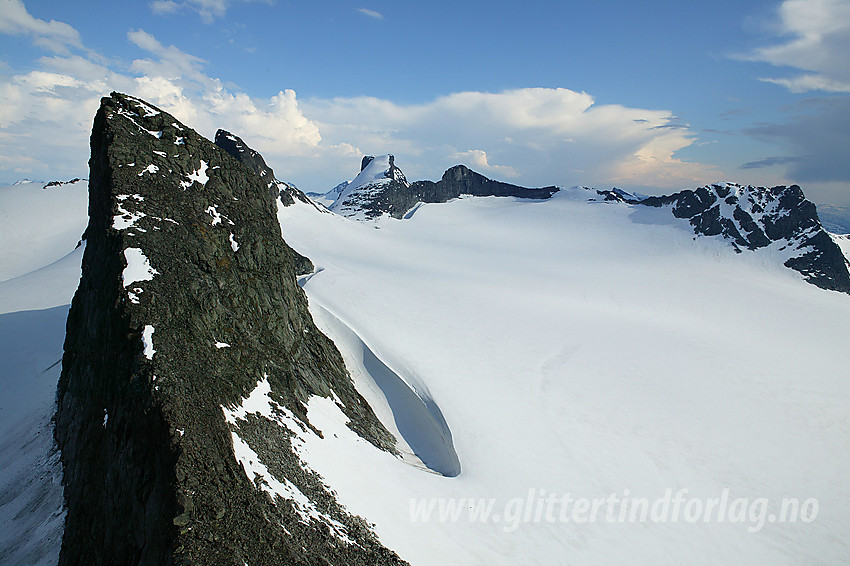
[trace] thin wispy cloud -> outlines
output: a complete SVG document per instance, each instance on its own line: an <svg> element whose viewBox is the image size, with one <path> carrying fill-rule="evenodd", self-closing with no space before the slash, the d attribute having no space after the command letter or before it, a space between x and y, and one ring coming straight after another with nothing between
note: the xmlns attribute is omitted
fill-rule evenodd
<svg viewBox="0 0 850 566"><path fill-rule="evenodd" d="M378 19L384 19L383 14L377 11L366 8L358 8L357 11L371 18Z"/></svg>
<svg viewBox="0 0 850 566"><path fill-rule="evenodd" d="M176 13L181 9L181 5L172 0L157 0L150 3L149 5L153 13L159 15L164 15Z"/></svg>
<svg viewBox="0 0 850 566"><path fill-rule="evenodd" d="M769 167L779 165L783 165L799 161L800 159L796 157L786 156L775 156L745 163L739 166L742 169L753 169Z"/></svg>
<svg viewBox="0 0 850 566"><path fill-rule="evenodd" d="M269 2L269 0L183 0L179 1L171 0L155 0L149 3L149 7L154 14L161 15L171 15L186 10L196 12L204 23L210 24L218 18L224 18L229 7L238 2L243 2L260 1Z"/></svg>

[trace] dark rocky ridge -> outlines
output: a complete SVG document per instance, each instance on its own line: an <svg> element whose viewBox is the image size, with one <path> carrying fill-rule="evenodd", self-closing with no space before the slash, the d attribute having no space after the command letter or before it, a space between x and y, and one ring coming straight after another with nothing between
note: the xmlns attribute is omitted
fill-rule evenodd
<svg viewBox="0 0 850 566"><path fill-rule="evenodd" d="M345 213L362 211L368 219L387 213L396 218L402 218L418 203L442 203L463 195L513 197L532 199L547 199L560 189L554 186L542 188L527 188L492 180L461 165L452 166L443 175L440 181L417 181L409 184L400 169L394 165L394 157L390 155L390 168L385 176L391 180L376 187L368 184L347 197L346 202L334 203L333 208L341 208ZM361 164L361 171L375 158L366 155Z"/></svg>
<svg viewBox="0 0 850 566"><path fill-rule="evenodd" d="M214 143L226 151L238 160L243 162L259 176L267 184L273 198L280 198L281 202L286 206L293 204L296 199L311 205L310 199L299 189L293 184L279 180L275 177L274 172L265 162L261 154L251 148L239 137L223 129L218 129L215 135Z"/></svg>
<svg viewBox="0 0 850 566"><path fill-rule="evenodd" d="M646 206L659 207L670 206L674 217L688 219L696 235L725 237L739 253L742 249L755 250L776 244L780 251L791 251L794 255L786 260L784 265L801 273L807 281L821 288L850 293L850 266L839 248L823 228L818 218L816 205L806 199L800 186L752 187L726 183L707 186L660 197L649 197L637 200L618 195L623 201Z"/></svg>
<svg viewBox="0 0 850 566"><path fill-rule="evenodd" d="M312 323L304 295L296 283L294 262L282 239L269 186L243 164L166 113L132 97L115 93L102 100L91 135L89 223L82 278L69 312L62 371L57 392L56 439L62 451L67 515L60 564L400 564L400 558L379 543L365 522L342 509L318 475L306 468L292 448L292 431L257 413L228 424L222 408L236 406L265 378L272 387L268 396L310 429L304 405L311 396L336 397L353 430L379 448L394 452L395 441L355 390L336 348ZM265 494L235 458L232 434L248 444L277 479L285 478L304 494L323 518L303 519L294 501ZM124 286L128 263L146 268L137 258L146 257L153 277ZM340 527L353 545L338 536Z"/></svg>
<svg viewBox="0 0 850 566"><path fill-rule="evenodd" d="M315 206L309 198L293 184L281 181L276 178L273 171L265 162L261 154L251 148L239 137L223 129L216 131L214 143L251 169L268 186L270 193L274 199L279 199L284 206L293 205L296 199ZM288 250L294 261L297 275L304 275L310 273L314 270L314 266L310 260L287 246Z"/></svg>

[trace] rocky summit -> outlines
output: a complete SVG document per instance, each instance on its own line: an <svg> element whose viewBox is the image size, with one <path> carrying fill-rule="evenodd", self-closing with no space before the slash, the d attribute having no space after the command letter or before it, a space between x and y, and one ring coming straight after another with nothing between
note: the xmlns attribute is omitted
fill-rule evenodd
<svg viewBox="0 0 850 566"><path fill-rule="evenodd" d="M840 249L820 223L815 204L808 200L799 186L754 187L730 183L722 183L679 192L668 196L637 199L626 193L619 194L625 201L653 207L668 207L676 218L687 219L697 235L724 237L738 251L746 250L772 249L782 258L785 266L799 272L809 282L821 288L850 293L850 265Z"/></svg>
<svg viewBox="0 0 850 566"><path fill-rule="evenodd" d="M462 165L450 167L438 182L426 181L408 182L402 172L395 164L393 155L365 156L362 161L360 174L350 183L339 185L324 197L335 195L335 199L328 208L347 217L373 218L385 214L401 219L418 203L442 203L463 195L512 197L534 199L547 199L560 189L553 186L542 188L526 188L490 179Z"/></svg>
<svg viewBox="0 0 850 566"><path fill-rule="evenodd" d="M62 456L67 514L60 564L400 564L401 560L378 541L365 521L344 511L318 475L303 464L296 450L296 434L321 434L306 416L309 400L321 398L337 405L349 421L348 426L377 449L396 453L395 441L355 389L335 345L315 328L296 278L296 263L281 236L268 179L161 110L130 96L115 93L103 99L92 130L89 190L89 220L81 281L70 310L59 384L55 434Z"/></svg>

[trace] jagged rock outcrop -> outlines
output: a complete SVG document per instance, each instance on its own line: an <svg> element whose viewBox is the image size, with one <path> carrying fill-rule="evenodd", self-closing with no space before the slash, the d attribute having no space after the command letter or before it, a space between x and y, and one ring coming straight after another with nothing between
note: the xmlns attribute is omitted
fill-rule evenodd
<svg viewBox="0 0 850 566"><path fill-rule="evenodd" d="M296 199L312 205L312 201L293 184L281 181L276 178L273 171L265 162L261 154L251 148L239 137L223 129L218 129L215 135L215 144L244 164L257 175L267 186L271 195L275 199L279 199L284 206L293 205ZM314 266L310 260L287 246L288 252L293 258L297 275L302 275L310 273L314 270Z"/></svg>
<svg viewBox="0 0 850 566"><path fill-rule="evenodd" d="M821 288L850 293L850 266L838 247L821 225L815 204L806 199L800 187L796 185L767 188L724 183L679 192L669 196L651 197L625 202L654 207L670 207L674 217L688 219L696 235L724 237L739 252L743 249L755 250L770 247L785 255L784 265L801 273L806 280Z"/></svg>
<svg viewBox="0 0 850 566"><path fill-rule="evenodd" d="M74 178L68 181L59 181L57 180L51 181L44 185L43 189L48 189L54 187L59 187L65 185L73 184L79 182L84 179Z"/></svg>
<svg viewBox="0 0 850 566"><path fill-rule="evenodd" d="M286 206L293 204L296 199L306 203L311 202L307 196L293 184L279 180L275 177L274 172L265 162L261 154L251 148L239 137L223 129L218 129L215 135L214 143L226 151L238 160L243 162L259 176L267 184L273 198L280 198L281 202Z"/></svg>
<svg viewBox="0 0 850 566"><path fill-rule="evenodd" d="M56 439L62 451L67 515L60 564L400 564L400 558L380 544L365 522L343 510L319 476L303 465L293 445L294 431L280 424L284 417L294 429L316 434L304 407L316 396L332 399L349 420L349 427L377 448L395 452L395 440L356 391L335 346L314 326L275 216L276 206L266 182L243 164L166 113L135 98L116 93L102 100L91 135L89 226L81 281L69 313L62 372L57 392ZM267 413L240 407L246 397L260 394ZM236 444L265 475L247 475L246 458L237 459Z"/></svg>
<svg viewBox="0 0 850 566"><path fill-rule="evenodd" d="M395 164L393 155L388 154L377 156L364 156L361 162L360 173L349 183L335 187L334 191L341 189L336 199L330 204L329 209L344 216L370 218L388 213L399 218L411 205L403 209L411 197L410 186L403 173Z"/></svg>
<svg viewBox="0 0 850 566"><path fill-rule="evenodd" d="M330 207L334 211L346 216L361 216L367 218L388 214L400 219L418 203L441 203L463 195L513 197L533 199L547 199L560 189L553 186L542 188L526 188L492 180L471 170L464 165L457 165L447 170L439 181L417 181L409 184L400 169L396 167L392 154L377 157L365 156L361 164L361 173L345 187Z"/></svg>

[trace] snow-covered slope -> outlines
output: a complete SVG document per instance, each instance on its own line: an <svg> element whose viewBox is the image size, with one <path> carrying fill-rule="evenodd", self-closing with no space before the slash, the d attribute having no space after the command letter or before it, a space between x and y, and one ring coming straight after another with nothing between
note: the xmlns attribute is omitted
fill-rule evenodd
<svg viewBox="0 0 850 566"><path fill-rule="evenodd" d="M327 208L333 205L340 195L351 182L347 180L340 183L326 193L308 192L305 194L315 202Z"/></svg>
<svg viewBox="0 0 850 566"><path fill-rule="evenodd" d="M0 267L0 386L0 563L55 565L58 558L64 520L61 466L53 438L52 418L55 412L55 392L59 374L68 308L80 278L80 266L84 246L75 247L86 226L87 182L43 188L43 183L27 183L0 188Z"/></svg>
<svg viewBox="0 0 850 566"><path fill-rule="evenodd" d="M419 207L411 219L357 222L299 203L279 211L284 238L318 265L315 274L301 279L318 326L335 339L361 391L390 430L400 436L403 460L377 450L351 433L335 403L314 396L308 415L324 437L307 430L293 443L349 509L375 524L380 540L413 564L845 564L850 528L850 463L849 296L808 285L799 274L782 266L785 252L768 247L739 254L723 238L694 238L693 226L662 208L636 207L617 202L588 202L588 191L574 188L542 202L508 198L467 198ZM8 278L0 286L0 562L55 564L63 521L61 486L50 422L68 306L78 281L82 248L74 249L85 223L85 184L15 193L2 188L0 264ZM421 464L447 430L460 465L460 475L444 478ZM653 506L645 522L630 519L631 505L643 497ZM796 522L781 521L782 498L797 500ZM397 397L379 380L393 380ZM676 496L681 493L677 521L673 521ZM833 238L850 255L846 238ZM396 420L419 410L406 424ZM700 505L697 521L686 519ZM65 189L79 191L63 199Z"/></svg>
<svg viewBox="0 0 850 566"><path fill-rule="evenodd" d="M58 184L45 187L44 183L26 182L0 187L0 241L2 248L0 255L0 281L4 281L33 271L61 258L72 251L82 235L87 223L87 180L78 180L69 184Z"/></svg>
<svg viewBox="0 0 850 566"><path fill-rule="evenodd" d="M308 416L325 434L303 434L299 453L326 480L349 510L374 522L381 541L413 564L839 564L846 560L850 527L850 452L850 348L850 296L809 285L770 252L736 254L724 239L695 238L690 224L663 209L587 201L587 190L560 191L548 201L472 197L420 207L412 218L361 223L298 204L278 211L285 240L316 263L318 272L303 281L315 318L328 311L359 337L382 363L418 391L427 391L449 426L462 471L453 479L431 474L356 441L335 406L315 398ZM358 342L339 335L335 339L347 360L358 358ZM795 523L782 516L783 497L798 504ZM641 500L647 503L646 520L641 522ZM361 375L359 388L371 385Z"/></svg>

